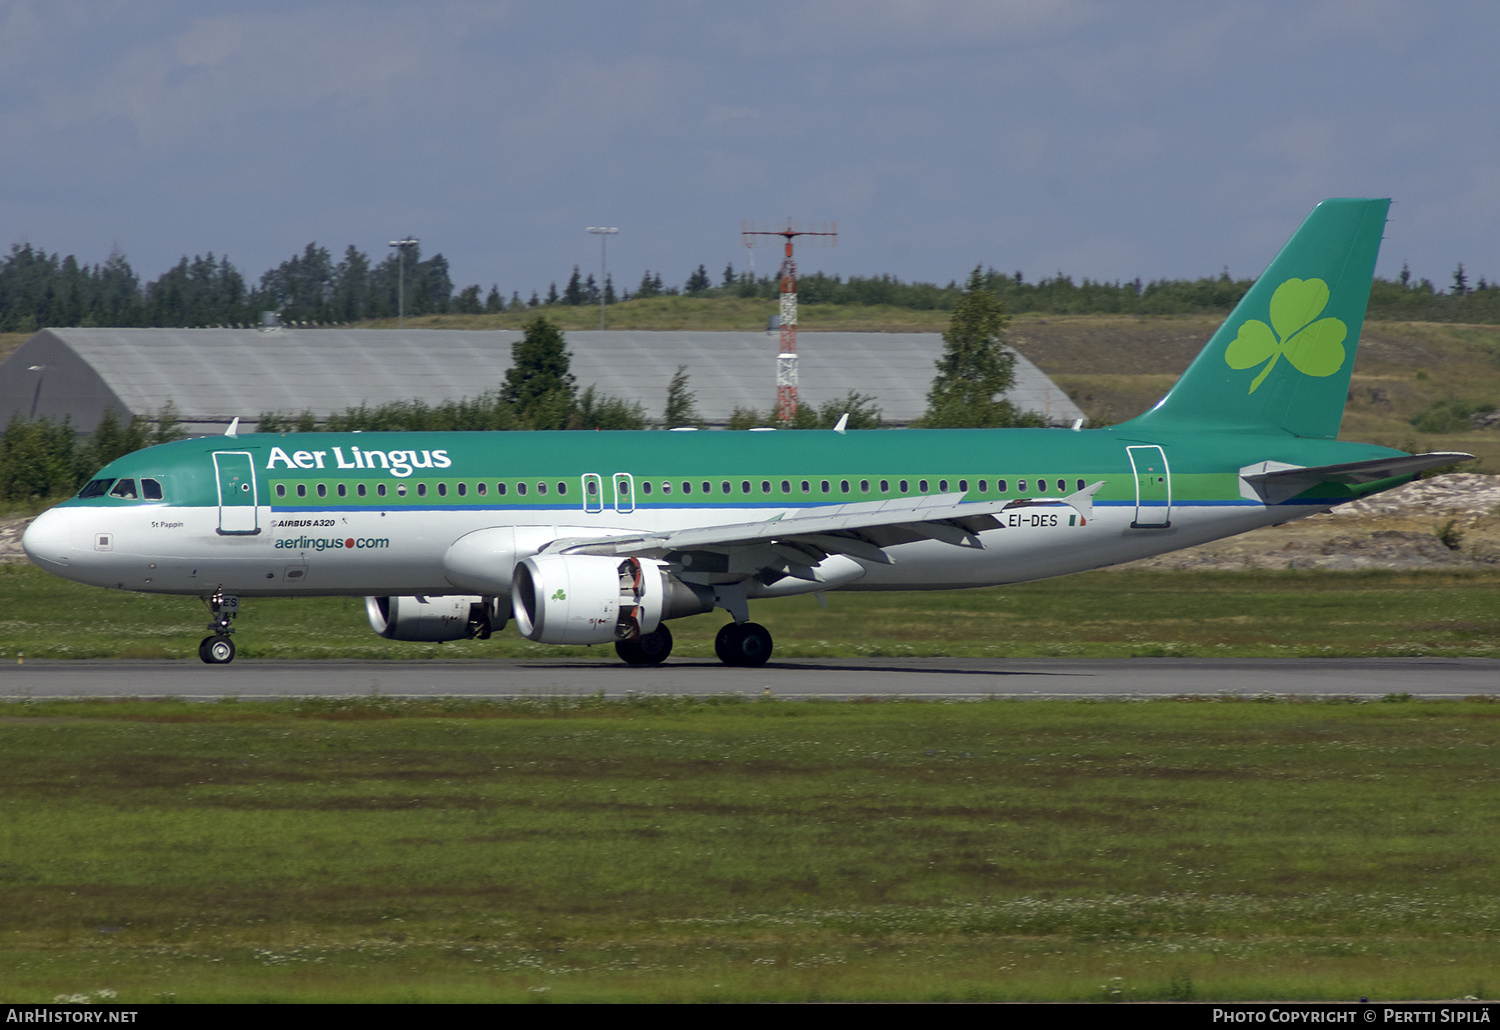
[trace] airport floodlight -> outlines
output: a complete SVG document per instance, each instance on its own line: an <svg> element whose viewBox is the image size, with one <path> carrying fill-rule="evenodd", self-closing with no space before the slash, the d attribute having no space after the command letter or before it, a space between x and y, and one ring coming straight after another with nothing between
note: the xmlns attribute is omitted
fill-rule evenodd
<svg viewBox="0 0 1500 1030"><path fill-rule="evenodd" d="M601 243L601 273L599 285L600 295L600 330L605 329L605 317L606 295L605 282L607 278L606 261L606 245L608 236L619 233L618 227L587 227L587 232L599 236Z"/></svg>
<svg viewBox="0 0 1500 1030"><path fill-rule="evenodd" d="M404 328L404 254L408 249L415 248L419 245L419 239L409 236L402 240L390 241L389 246L397 249L398 257L398 328Z"/></svg>

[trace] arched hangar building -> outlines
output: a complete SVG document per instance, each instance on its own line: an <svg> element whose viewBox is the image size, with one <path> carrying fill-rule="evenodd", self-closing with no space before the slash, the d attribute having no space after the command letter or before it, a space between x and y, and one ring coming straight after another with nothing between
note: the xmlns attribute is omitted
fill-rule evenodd
<svg viewBox="0 0 1500 1030"><path fill-rule="evenodd" d="M80 432L92 431L110 407L121 417L155 415L170 401L190 433L220 433L236 417L248 432L262 412L312 412L321 417L356 406L417 399L430 405L496 390L509 367L518 331L304 329L46 329L27 340L0 367L0 427L16 415L70 420ZM765 410L774 406L777 338L758 332L695 332L577 331L565 335L579 387L594 384L601 393L641 403L650 418L662 415L669 380L684 365L700 416L708 426L723 426L736 407ZM889 423L905 424L921 416L943 342L939 333L803 333L800 340L800 400L816 406L855 391L872 397ZM1017 353L1015 385L1005 396L1021 410L1040 412L1051 424L1063 425L1085 416L1066 394L1032 363Z"/></svg>

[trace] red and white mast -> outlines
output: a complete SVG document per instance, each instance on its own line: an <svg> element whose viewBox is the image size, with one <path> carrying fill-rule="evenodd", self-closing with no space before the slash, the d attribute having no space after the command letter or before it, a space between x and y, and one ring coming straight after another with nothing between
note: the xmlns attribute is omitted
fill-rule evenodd
<svg viewBox="0 0 1500 1030"><path fill-rule="evenodd" d="M837 223L820 231L794 229L789 219L786 229L775 230L750 230L742 225L742 240L749 247L753 241L746 242L750 237L771 235L784 237L785 243L785 255L780 270L780 304L779 308L780 348L777 358L776 375L777 420L784 427L789 427L795 422L798 400L796 267L793 255L793 238L805 235L827 237L836 243Z"/></svg>

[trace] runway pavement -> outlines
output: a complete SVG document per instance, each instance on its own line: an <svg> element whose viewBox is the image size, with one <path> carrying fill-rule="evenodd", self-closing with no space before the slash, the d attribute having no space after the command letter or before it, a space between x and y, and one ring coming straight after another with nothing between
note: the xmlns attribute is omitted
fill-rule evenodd
<svg viewBox="0 0 1500 1030"><path fill-rule="evenodd" d="M56 697L176 697L195 700L366 695L488 697L656 694L689 695L731 694L844 700L867 697L971 700L995 697L1038 698L1142 698L1214 694L1379 697L1400 692L1433 699L1500 694L1500 660L1416 658L1378 659L891 659L785 659L757 669L732 669L713 661L681 660L647 668L571 660L497 661L307 661L239 660L228 666L210 667L195 661L36 661L0 666L0 699Z"/></svg>

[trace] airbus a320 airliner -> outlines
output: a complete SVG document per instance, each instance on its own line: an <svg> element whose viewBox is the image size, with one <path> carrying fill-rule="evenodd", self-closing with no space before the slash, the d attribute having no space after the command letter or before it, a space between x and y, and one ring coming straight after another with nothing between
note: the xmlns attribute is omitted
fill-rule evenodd
<svg viewBox="0 0 1500 1030"><path fill-rule="evenodd" d="M522 635L545 644L611 644L628 664L661 663L673 647L667 620L724 608L734 620L719 630L715 651L729 665L760 665L773 653L770 633L749 619L748 600L820 591L942 589L1015 583L1112 565L1295 519L1410 481L1421 471L1471 457L1456 453L1420 454L1336 440L1389 203L1383 199L1333 199L1318 205L1163 400L1144 415L1111 428L892 431L328 433L205 437L152 447L112 461L72 499L35 519L22 543L33 562L60 576L105 588L203 596L212 616L199 656L212 665L233 660L232 624L242 597L363 594L373 630L391 639L423 641L487 638L512 614Z"/></svg>

